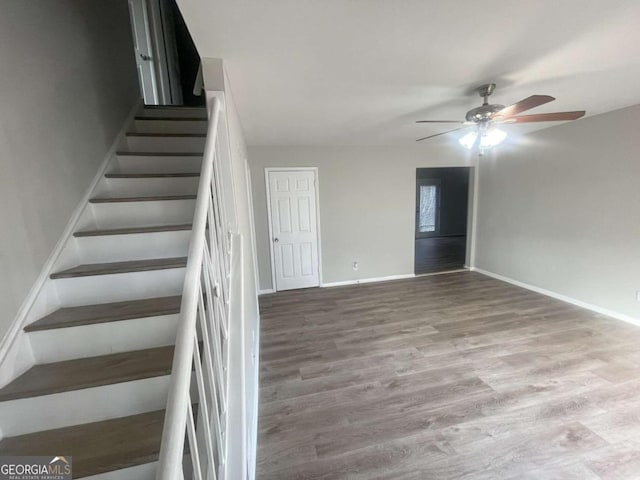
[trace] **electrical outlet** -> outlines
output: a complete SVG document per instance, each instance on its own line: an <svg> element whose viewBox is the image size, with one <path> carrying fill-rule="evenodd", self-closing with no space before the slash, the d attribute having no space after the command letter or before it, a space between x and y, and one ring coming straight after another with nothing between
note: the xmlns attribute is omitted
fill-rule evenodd
<svg viewBox="0 0 640 480"><path fill-rule="evenodd" d="M636 301L639 302L640 302L640 290L636 291Z"/></svg>
<svg viewBox="0 0 640 480"><path fill-rule="evenodd" d="M358 262L356 261L354 261L352 265L352 267L354 271L358 271L359 267Z"/></svg>

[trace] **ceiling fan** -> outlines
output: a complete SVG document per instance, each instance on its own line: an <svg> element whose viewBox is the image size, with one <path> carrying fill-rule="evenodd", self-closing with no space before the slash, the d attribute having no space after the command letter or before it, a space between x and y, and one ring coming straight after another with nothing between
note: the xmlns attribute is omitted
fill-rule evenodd
<svg viewBox="0 0 640 480"><path fill-rule="evenodd" d="M575 120L584 116L586 112L582 111L559 112L528 115L519 115L520 113L537 107L555 100L553 96L543 95L533 95L507 107L503 105L488 103L488 98L495 90L497 84L491 83L477 87L478 94L485 100L480 107L474 108L467 112L464 121L448 120L420 120L415 123L447 123L464 125L458 128L417 139L418 142L475 126L476 128L458 140L467 149L478 148L482 155L483 150L499 145L506 137L507 133L494 127L498 124L507 124Z"/></svg>

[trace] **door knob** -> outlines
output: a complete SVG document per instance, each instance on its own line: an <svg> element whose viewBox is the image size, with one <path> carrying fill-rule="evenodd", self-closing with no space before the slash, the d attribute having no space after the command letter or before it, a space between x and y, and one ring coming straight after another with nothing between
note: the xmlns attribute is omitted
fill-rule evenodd
<svg viewBox="0 0 640 480"><path fill-rule="evenodd" d="M277 242L278 244L279 240L278 238L274 238L273 240L276 244Z"/></svg>
<svg viewBox="0 0 640 480"><path fill-rule="evenodd" d="M152 57L146 54L142 53L140 53L140 58L145 61L149 61L153 58Z"/></svg>

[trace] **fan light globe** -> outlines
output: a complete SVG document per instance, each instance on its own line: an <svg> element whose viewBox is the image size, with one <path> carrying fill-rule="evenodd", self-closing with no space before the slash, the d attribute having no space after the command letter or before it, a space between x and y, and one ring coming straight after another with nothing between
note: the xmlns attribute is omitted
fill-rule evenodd
<svg viewBox="0 0 640 480"><path fill-rule="evenodd" d="M468 149L472 148L475 142L478 135L477 131L473 131L468 133L459 139L459 143L463 146Z"/></svg>
<svg viewBox="0 0 640 480"><path fill-rule="evenodd" d="M503 141L504 141L507 135L505 132L496 128L491 128L482 136L480 144L480 148L489 148L494 147L498 145Z"/></svg>
<svg viewBox="0 0 640 480"><path fill-rule="evenodd" d="M492 128L485 132L487 133L482 134L479 145L479 149L485 149L495 147L505 140L507 133L496 128ZM478 131L473 131L468 133L459 139L459 143L467 149L472 149L478 137Z"/></svg>

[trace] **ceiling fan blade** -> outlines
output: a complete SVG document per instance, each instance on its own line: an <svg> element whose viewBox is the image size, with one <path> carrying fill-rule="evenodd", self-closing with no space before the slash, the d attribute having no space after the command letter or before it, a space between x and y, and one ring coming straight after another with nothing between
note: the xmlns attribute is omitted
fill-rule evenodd
<svg viewBox="0 0 640 480"><path fill-rule="evenodd" d="M419 120L415 122L418 123L449 123L462 124L466 123L464 121L444 120L436 121L438 120Z"/></svg>
<svg viewBox="0 0 640 480"><path fill-rule="evenodd" d="M573 111L569 112L562 112L516 116L504 119L501 123L529 123L534 122L557 121L575 120L584 116L586 112L584 111Z"/></svg>
<svg viewBox="0 0 640 480"><path fill-rule="evenodd" d="M550 102L555 100L554 97L546 95L533 95L522 100L495 113L493 119L498 117L505 118L510 117Z"/></svg>
<svg viewBox="0 0 640 480"><path fill-rule="evenodd" d="M464 126L466 127L462 127L450 130L432 135L426 137L420 138L416 140L417 142L446 134L464 129L468 127Z"/></svg>

